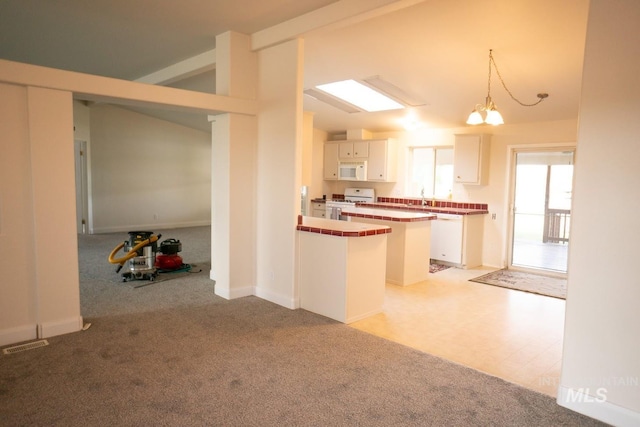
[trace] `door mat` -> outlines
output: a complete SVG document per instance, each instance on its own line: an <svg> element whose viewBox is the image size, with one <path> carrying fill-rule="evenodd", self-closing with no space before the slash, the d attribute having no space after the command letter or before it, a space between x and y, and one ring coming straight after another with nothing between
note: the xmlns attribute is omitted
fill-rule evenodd
<svg viewBox="0 0 640 427"><path fill-rule="evenodd" d="M447 265L445 265L435 263L431 263L429 267L429 273L436 273L440 271L446 270L447 269L451 267Z"/></svg>
<svg viewBox="0 0 640 427"><path fill-rule="evenodd" d="M489 273L469 280L474 282L491 285L543 295L562 299L566 299L566 293L567 283L566 279L559 278L535 274L511 270L504 269Z"/></svg>

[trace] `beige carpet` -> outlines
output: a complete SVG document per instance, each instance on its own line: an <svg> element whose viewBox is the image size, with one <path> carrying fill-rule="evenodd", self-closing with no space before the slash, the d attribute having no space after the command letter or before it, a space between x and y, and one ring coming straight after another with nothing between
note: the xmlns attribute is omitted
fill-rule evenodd
<svg viewBox="0 0 640 427"><path fill-rule="evenodd" d="M0 354L0 426L240 426L244 427L297 426L599 426L603 424L560 406L550 397L355 329L304 310L291 310L252 296L228 301L214 294L214 283L210 278L210 227L198 227L162 231L162 235L183 241L183 261L201 267L202 273L163 275L146 287L146 281L122 282L107 258L112 248L128 236L122 233L79 237L81 305L84 321L93 325L85 331L48 338L49 346L8 355Z"/></svg>
<svg viewBox="0 0 640 427"><path fill-rule="evenodd" d="M563 299L566 299L567 280L565 279L512 270L503 269L491 273L480 276L470 280L470 281L497 286L522 291Z"/></svg>

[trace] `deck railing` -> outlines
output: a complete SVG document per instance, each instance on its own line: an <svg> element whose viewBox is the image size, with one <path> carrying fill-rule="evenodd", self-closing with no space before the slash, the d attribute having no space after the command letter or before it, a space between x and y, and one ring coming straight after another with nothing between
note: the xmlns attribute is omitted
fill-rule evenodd
<svg viewBox="0 0 640 427"><path fill-rule="evenodd" d="M570 210L560 209L547 209L544 222L543 243L567 243L569 240L570 218Z"/></svg>

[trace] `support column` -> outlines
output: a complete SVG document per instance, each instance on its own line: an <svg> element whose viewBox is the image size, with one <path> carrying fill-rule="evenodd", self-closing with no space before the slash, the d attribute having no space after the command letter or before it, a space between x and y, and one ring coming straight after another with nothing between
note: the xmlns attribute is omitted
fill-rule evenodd
<svg viewBox="0 0 640 427"><path fill-rule="evenodd" d="M212 216L211 252L212 266L210 277L216 281L215 293L224 298L230 299L254 294L256 278L256 183L257 117L230 113L209 117L212 124ZM250 36L228 32L216 37L216 94L252 99L256 99L258 56L250 50Z"/></svg>
<svg viewBox="0 0 640 427"><path fill-rule="evenodd" d="M78 331L82 328L82 319L80 315L79 278L77 270L78 260L77 239L75 221L75 186L72 93L55 90L29 87L27 91L33 206L34 252L31 260L35 278L36 317L38 337L43 338Z"/></svg>

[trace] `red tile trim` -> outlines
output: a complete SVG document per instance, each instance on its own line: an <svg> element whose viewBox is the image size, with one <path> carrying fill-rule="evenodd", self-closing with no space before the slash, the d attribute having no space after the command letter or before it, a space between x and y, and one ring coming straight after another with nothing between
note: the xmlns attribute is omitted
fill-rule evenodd
<svg viewBox="0 0 640 427"><path fill-rule="evenodd" d="M436 207L432 206L433 200L427 200L427 205L422 207L420 199L398 199L394 198L378 197L377 202L364 204L359 202L356 206L363 207L399 210L404 211L413 211L429 213L444 213L462 215L488 214L488 204L448 202L442 201L435 201ZM412 204L408 206L390 206L389 203L398 204Z"/></svg>
<svg viewBox="0 0 640 427"><path fill-rule="evenodd" d="M370 230L358 231L342 231L318 228L301 225L297 225L296 230L301 231L334 236L341 237L362 237L371 236L379 234L391 233L392 229L388 228L374 229Z"/></svg>
<svg viewBox="0 0 640 427"><path fill-rule="evenodd" d="M397 222L413 222L428 221L436 218L427 217L425 218L401 218L382 215L375 215L359 213L343 212L342 215L347 216L363 218L369 219L382 220Z"/></svg>

